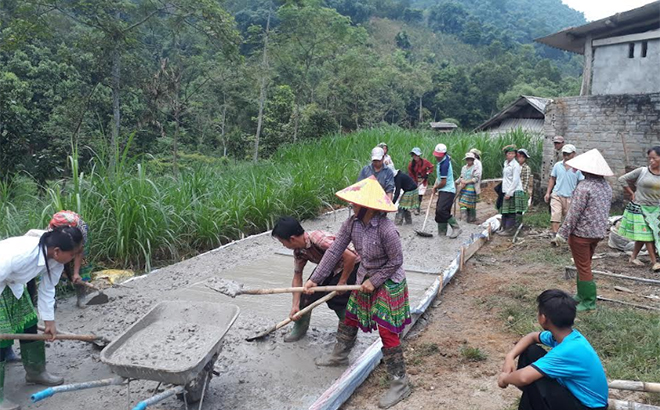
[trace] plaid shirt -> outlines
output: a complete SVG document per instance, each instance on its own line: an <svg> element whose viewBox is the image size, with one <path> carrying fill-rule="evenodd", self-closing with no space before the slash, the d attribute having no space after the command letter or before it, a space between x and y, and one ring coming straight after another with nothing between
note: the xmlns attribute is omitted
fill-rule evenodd
<svg viewBox="0 0 660 410"><path fill-rule="evenodd" d="M318 230L305 233L305 238L306 244L305 248L295 249L293 253L294 257L294 273L302 273L308 261L316 264L320 263L325 253L331 246L335 240L335 236L327 232ZM342 274L345 263L342 256L335 266L332 272L335 275ZM351 245L346 248L357 256L357 254ZM360 261L359 255L356 260L356 263Z"/></svg>
<svg viewBox="0 0 660 410"><path fill-rule="evenodd" d="M603 238L607 235L609 224L609 214L612 197L612 189L606 180L601 177L587 177L579 183L574 192L569 210L565 220L560 228L559 233L563 238L567 239L571 234L582 238Z"/></svg>
<svg viewBox="0 0 660 410"><path fill-rule="evenodd" d="M521 167L520 177L521 179L522 186L522 190L527 193L529 193L529 185L531 177L532 174L531 169L527 163L524 163Z"/></svg>
<svg viewBox="0 0 660 410"><path fill-rule="evenodd" d="M320 283L331 274L332 270L351 241L354 245L357 253L361 258L361 263L357 273L357 284L362 284L365 278L369 278L374 287L379 288L388 278L398 284L405 279L405 272L403 268L403 254L399 234L393 222L380 212L373 216L367 225L353 217L344 222L333 244L326 252L310 279L316 283Z"/></svg>

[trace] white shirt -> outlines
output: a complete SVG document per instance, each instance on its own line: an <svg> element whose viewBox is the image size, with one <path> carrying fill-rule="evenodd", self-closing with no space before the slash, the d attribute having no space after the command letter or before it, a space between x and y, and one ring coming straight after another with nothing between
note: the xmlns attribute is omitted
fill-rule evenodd
<svg viewBox="0 0 660 410"><path fill-rule="evenodd" d="M520 176L521 172L521 166L515 158L513 160L504 162L503 174L502 191L506 196L513 196L515 191L522 191L522 184Z"/></svg>
<svg viewBox="0 0 660 410"><path fill-rule="evenodd" d="M386 154L383 158L383 165L384 165L392 170L393 173L394 171L395 173L396 169L392 160L390 156Z"/></svg>
<svg viewBox="0 0 660 410"><path fill-rule="evenodd" d="M46 272L46 265L44 256L38 246L40 237L19 236L10 238L0 241L0 294L8 286L18 300L22 297L27 283L34 278L41 275L41 279L38 289L38 310L41 320L54 321L55 286L59 281L64 265L52 259L47 260L50 271L50 277Z"/></svg>

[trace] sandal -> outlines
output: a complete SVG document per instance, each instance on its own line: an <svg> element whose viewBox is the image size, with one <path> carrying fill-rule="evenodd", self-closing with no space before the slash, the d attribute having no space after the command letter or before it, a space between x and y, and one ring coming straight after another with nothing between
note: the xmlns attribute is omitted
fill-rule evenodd
<svg viewBox="0 0 660 410"><path fill-rule="evenodd" d="M634 259L630 259L629 262L634 265L639 266L644 266L647 264L637 258Z"/></svg>
<svg viewBox="0 0 660 410"><path fill-rule="evenodd" d="M660 270L660 263L657 262L653 264L652 268L653 272L659 272Z"/></svg>

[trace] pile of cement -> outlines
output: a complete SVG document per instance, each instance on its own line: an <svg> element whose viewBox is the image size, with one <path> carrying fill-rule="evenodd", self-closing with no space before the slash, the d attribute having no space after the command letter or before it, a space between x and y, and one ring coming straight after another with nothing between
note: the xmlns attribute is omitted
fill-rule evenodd
<svg viewBox="0 0 660 410"><path fill-rule="evenodd" d="M243 289L243 285L239 283L234 281L221 278L213 278L208 281L208 286L214 290L218 292L234 298L241 293Z"/></svg>
<svg viewBox="0 0 660 410"><path fill-rule="evenodd" d="M210 326L178 322L169 322L157 321L134 334L111 355L110 360L113 364L128 366L139 366L155 368L170 371L183 371L196 365L209 351L212 347L217 330Z"/></svg>

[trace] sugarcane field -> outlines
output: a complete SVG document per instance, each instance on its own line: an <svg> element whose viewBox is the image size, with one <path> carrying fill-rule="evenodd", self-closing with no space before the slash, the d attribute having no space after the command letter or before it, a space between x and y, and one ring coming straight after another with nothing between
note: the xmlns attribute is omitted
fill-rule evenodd
<svg viewBox="0 0 660 410"><path fill-rule="evenodd" d="M0 1L0 410L42 409L167 410L376 410L660 410L660 0L295 0L42 0Z"/></svg>

